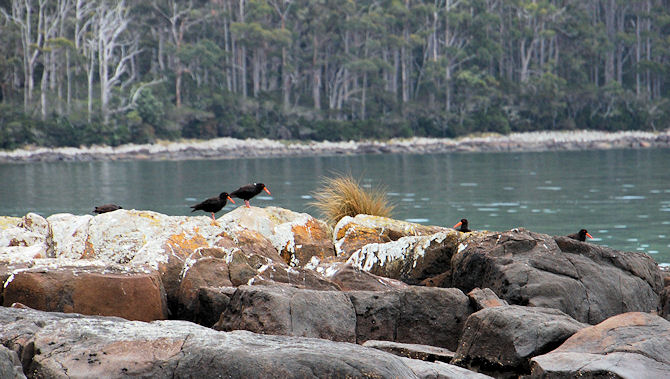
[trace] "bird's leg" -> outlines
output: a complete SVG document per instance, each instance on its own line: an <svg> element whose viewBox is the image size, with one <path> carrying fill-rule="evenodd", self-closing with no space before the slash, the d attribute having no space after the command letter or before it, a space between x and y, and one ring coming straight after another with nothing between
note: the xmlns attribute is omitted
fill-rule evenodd
<svg viewBox="0 0 670 379"><path fill-rule="evenodd" d="M250 204L248 200L245 200L245 204L247 208L250 208Z"/></svg>
<svg viewBox="0 0 670 379"><path fill-rule="evenodd" d="M215 217L214 212L211 213L212 219L213 220L215 221L216 220Z"/></svg>

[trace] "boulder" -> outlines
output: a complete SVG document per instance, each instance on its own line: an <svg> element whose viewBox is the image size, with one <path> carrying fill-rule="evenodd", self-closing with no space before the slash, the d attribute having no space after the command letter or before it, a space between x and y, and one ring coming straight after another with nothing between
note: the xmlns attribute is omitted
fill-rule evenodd
<svg viewBox="0 0 670 379"><path fill-rule="evenodd" d="M442 362L437 361L432 363L421 360L402 357L401 359L414 373L418 378L433 379L467 379L471 378L476 379L481 379L492 378L489 376L478 373L456 366Z"/></svg>
<svg viewBox="0 0 670 379"><path fill-rule="evenodd" d="M93 256L86 255L93 253L93 249L86 245L90 223L95 217L91 215L74 215L66 213L50 215L47 219L53 230L53 239L55 255L71 258L93 258Z"/></svg>
<svg viewBox="0 0 670 379"><path fill-rule="evenodd" d="M409 286L401 281L375 275L353 266L352 264L343 262L332 262L320 264L312 268L317 272L323 275L329 280L338 285L341 290L346 291L384 291L396 289L403 289ZM306 268L311 269L312 267L308 265Z"/></svg>
<svg viewBox="0 0 670 379"><path fill-rule="evenodd" d="M464 377L483 378L484 376L454 366L407 359L355 344L308 338L260 335L245 331L221 332L182 321L159 321L148 323L107 318L78 317L66 318L59 314L7 308L0 308L0 343L7 345L15 343L11 339L19 329L26 346L23 350L27 358L24 370L34 377L64 378L69 377L220 377L222 372L231 377L252 378L347 377L412 378L460 378Z"/></svg>
<svg viewBox="0 0 670 379"><path fill-rule="evenodd" d="M496 376L508 374L520 375L530 373L529 359L552 350L579 330L587 326L573 319L564 313L551 308L529 307L507 305L505 306L489 307L472 314L467 321L453 362L463 367L474 368L480 372L487 372Z"/></svg>
<svg viewBox="0 0 670 379"><path fill-rule="evenodd" d="M258 208L239 207L220 218L219 222L228 225L237 225L258 232L270 240L285 262L292 266L304 266L315 256L321 259L334 256L335 252L332 240L332 232L325 222L318 220L306 213L299 213L276 207Z"/></svg>
<svg viewBox="0 0 670 379"><path fill-rule="evenodd" d="M597 325L581 329L556 349L546 354L535 357L531 362L531 377L571 378L578 377L665 378L670 371L670 322L658 316L646 313L632 312L611 317Z"/></svg>
<svg viewBox="0 0 670 379"><path fill-rule="evenodd" d="M53 244L53 236L51 228L48 222L40 215L33 213L28 213L21 219L10 217L4 217L0 222L0 261L12 263L23 262L29 262L35 259L54 257Z"/></svg>
<svg viewBox="0 0 670 379"><path fill-rule="evenodd" d="M407 222L384 217L360 214L354 217L346 216L341 219L336 225L333 231L333 236L337 256L341 256L346 259L364 246L371 243L385 243L398 240L403 237L412 236L422 236L429 235L448 230L449 229L437 226L427 226L420 224Z"/></svg>
<svg viewBox="0 0 670 379"><path fill-rule="evenodd" d="M217 330L231 331L236 330L249 330L257 333L311 337L339 341L356 342L356 318L354 309L349 299L344 293L337 291L320 291L300 289L289 286L240 286L231 299L229 305L213 328Z"/></svg>
<svg viewBox="0 0 670 379"><path fill-rule="evenodd" d="M469 298L474 309L477 311L481 310L485 308L501 306L509 304L505 300L501 300L490 288L479 289L481 288L475 288L467 294Z"/></svg>
<svg viewBox="0 0 670 379"><path fill-rule="evenodd" d="M23 373L22 366L18 356L16 352L9 349L0 344L0 378L11 379L27 378Z"/></svg>
<svg viewBox="0 0 670 379"><path fill-rule="evenodd" d="M199 287L197 293L196 302L193 307L192 314L192 321L201 325L208 327L212 327L219 319L222 313L229 307L230 299L236 290L236 287Z"/></svg>
<svg viewBox="0 0 670 379"><path fill-rule="evenodd" d="M409 284L416 284L432 276L451 270L451 257L456 251L461 233L453 231L441 232L426 236L412 236L402 237L395 241L384 243L374 243L366 245L352 254L348 260L353 266L380 276L401 280Z"/></svg>
<svg viewBox="0 0 670 379"><path fill-rule="evenodd" d="M147 321L162 319L166 319L168 314L164 290L158 272L150 269L141 270L118 266L95 265L91 262L71 262L69 265L50 261L42 265L38 264L30 268L16 270L5 282L3 305L8 306L14 303L22 303L29 307L41 310L82 314L119 316L127 319Z"/></svg>
<svg viewBox="0 0 670 379"><path fill-rule="evenodd" d="M363 346L377 349L391 353L399 356L426 361L434 362L437 361L450 362L454 357L455 353L447 349L432 346L417 344L407 344L388 341L369 340L362 344Z"/></svg>
<svg viewBox="0 0 670 379"><path fill-rule="evenodd" d="M211 247L224 229L205 216L188 217L184 216L168 216L151 211L121 210L101 214L89 219L86 239L58 237L56 256L76 259L85 258L98 259L108 263L135 266L149 266L160 272L170 308L175 309L178 302L180 281L186 259L198 249ZM70 227L59 224L64 223L70 225L75 220L62 216L52 219L55 230L63 231L70 230ZM82 219L77 221L84 225L86 220Z"/></svg>
<svg viewBox="0 0 670 379"><path fill-rule="evenodd" d="M665 287L661 293L659 297L659 315L667 320L670 320L670 287Z"/></svg>
<svg viewBox="0 0 670 379"><path fill-rule="evenodd" d="M220 234L215 242L214 246L223 248L226 252L231 253L238 252L247 257L254 256L265 257L268 261L283 262L282 258L270 240L262 234L257 231L243 227L234 225Z"/></svg>
<svg viewBox="0 0 670 379"><path fill-rule="evenodd" d="M179 296L179 307L178 316L183 319L194 320L200 311L199 307L200 303L199 293L201 288L218 287L232 287L227 263L224 259L211 257L207 257L198 260L187 269L181 281ZM199 317L204 317L200 314Z"/></svg>
<svg viewBox="0 0 670 379"><path fill-rule="evenodd" d="M594 324L614 315L631 311L655 311L658 305L658 297L662 287L662 281L657 265L649 255L636 252L620 252L608 248L563 237L553 237L520 229L502 233L484 233L473 236L461 243L451 261L453 286L468 292L475 288L490 288L501 298L513 304L555 308L564 312L579 321Z"/></svg>
<svg viewBox="0 0 670 379"><path fill-rule="evenodd" d="M356 341L361 344L368 340L382 340L406 343L422 344L446 348L452 350L456 349L465 321L472 312L468 297L457 289L418 287L409 288L383 292L361 291L353 291L347 293L356 311Z"/></svg>
<svg viewBox="0 0 670 379"><path fill-rule="evenodd" d="M339 291L341 288L335 283L325 278L313 270L306 269L299 267L291 267L283 263L272 262L271 264L263 266L259 268L256 275L249 280L247 284L252 285L265 285L286 284L298 288L328 291Z"/></svg>

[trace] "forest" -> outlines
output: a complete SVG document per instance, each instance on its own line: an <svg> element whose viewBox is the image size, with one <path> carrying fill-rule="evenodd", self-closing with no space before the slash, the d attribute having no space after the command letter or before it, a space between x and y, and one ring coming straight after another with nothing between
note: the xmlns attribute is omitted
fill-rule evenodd
<svg viewBox="0 0 670 379"><path fill-rule="evenodd" d="M670 126L670 0L105 0L0 0L0 149L10 149L26 145L69 146L155 142L160 139L232 137L301 140L383 139L415 136L454 137L473 133L584 129L605 130L663 130Z"/></svg>

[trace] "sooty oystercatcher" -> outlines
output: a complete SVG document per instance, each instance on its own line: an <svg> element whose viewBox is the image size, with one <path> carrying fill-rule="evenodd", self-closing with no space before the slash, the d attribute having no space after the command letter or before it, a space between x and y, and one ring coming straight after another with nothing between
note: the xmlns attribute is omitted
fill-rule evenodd
<svg viewBox="0 0 670 379"><path fill-rule="evenodd" d="M466 219L461 219L457 224L452 227L455 228L459 228L456 230L459 230L461 232L471 232L471 231L468 227L468 220Z"/></svg>
<svg viewBox="0 0 670 379"><path fill-rule="evenodd" d="M120 209L122 209L122 207L118 205L114 204L104 204L106 205L96 206L93 212L99 214L110 212Z"/></svg>
<svg viewBox="0 0 670 379"><path fill-rule="evenodd" d="M264 190L270 195L271 194L267 187L262 183L251 183L253 184L248 184L241 187L229 194L232 197L237 197L244 200L247 208L250 208L249 200Z"/></svg>
<svg viewBox="0 0 670 379"><path fill-rule="evenodd" d="M573 234L567 235L567 237L573 239L578 240L583 242L586 241L586 237L593 238L587 231L586 229L582 229L578 232Z"/></svg>
<svg viewBox="0 0 670 379"><path fill-rule="evenodd" d="M212 219L215 220L214 214L222 209L226 204L227 200L229 200L233 203L235 203L232 199L227 192L223 192L217 197L212 197L205 200L198 204L191 206L193 212L197 210L202 210L211 213Z"/></svg>

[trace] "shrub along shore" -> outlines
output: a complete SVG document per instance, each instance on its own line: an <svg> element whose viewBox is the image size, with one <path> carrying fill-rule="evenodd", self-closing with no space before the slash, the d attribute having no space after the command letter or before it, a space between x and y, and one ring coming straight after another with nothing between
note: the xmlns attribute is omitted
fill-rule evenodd
<svg viewBox="0 0 670 379"><path fill-rule="evenodd" d="M422 138L394 139L383 141L313 142L260 139L248 139L220 138L208 140L186 140L175 142L162 142L151 144L128 144L115 147L107 146L93 146L48 148L42 147L30 147L9 151L0 151L0 162L73 161L153 159L228 159L235 158L334 155L349 154L419 153L536 151L576 150L630 148L670 148L670 129L660 132L648 132L632 131L611 133L598 131L564 131L515 133L507 135L494 134L471 136L456 139L442 138Z"/></svg>

